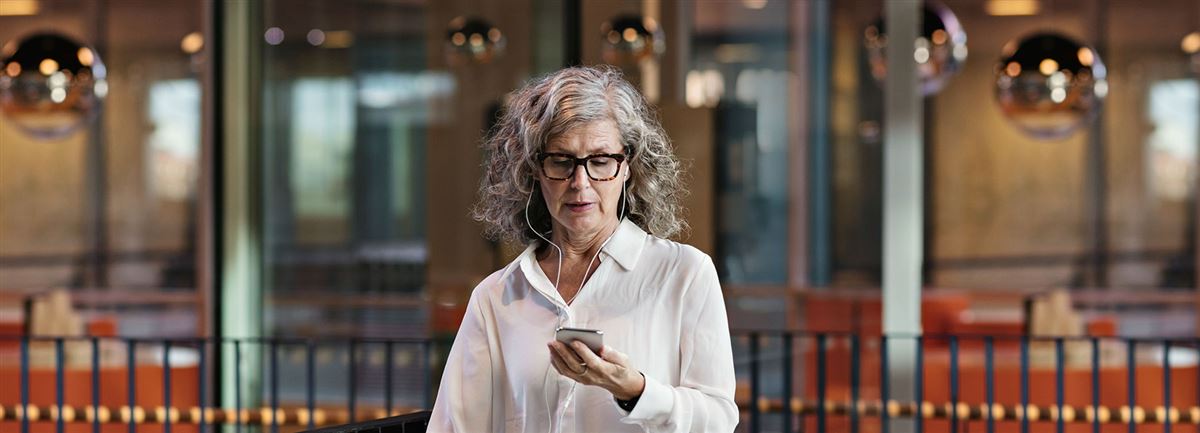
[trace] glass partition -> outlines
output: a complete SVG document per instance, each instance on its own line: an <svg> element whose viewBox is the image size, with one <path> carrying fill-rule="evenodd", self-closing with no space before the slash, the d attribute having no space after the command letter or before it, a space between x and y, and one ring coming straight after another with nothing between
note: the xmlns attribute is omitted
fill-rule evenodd
<svg viewBox="0 0 1200 433"><path fill-rule="evenodd" d="M21 50L29 55L47 55L28 39L39 34L58 34L80 45L79 60L99 78L88 87L99 103L83 110L77 120L66 120L73 126L56 133L38 129L63 120L62 112L38 107L71 105L82 87L67 60L43 71L24 71L14 62L5 67L7 84L38 82L37 73L44 72L53 88L55 77L64 76L61 96L52 91L30 99L7 99L0 117L0 325L19 318L23 299L40 299L54 289L68 289L76 307L86 311L86 325L129 336L190 336L200 333L202 304L197 288L197 237L205 228L198 227L198 190L205 177L200 168L202 111L201 94L207 85L203 73L208 61L203 31L206 2L195 0L170 0L157 3L74 1L24 2L31 10L14 3L0 9L0 44L5 58Z"/></svg>
<svg viewBox="0 0 1200 433"><path fill-rule="evenodd" d="M968 55L957 71L947 75L943 88L925 97L924 278L927 286L957 289L1016 289L1034 291L1052 288L1173 289L1195 287L1195 234L1196 134L1195 72L1180 43L1200 20L1200 13L1191 2L1167 2L1149 9L1122 2L1030 2L1032 9L994 2L943 1L967 35ZM882 181L882 93L869 47L872 26L877 25L882 7L879 1L834 6L832 129L833 133L835 285L846 286L878 285L880 269ZM1094 51L1107 73L1101 104L1069 133L1048 136L1030 132L1008 117L997 95L998 75L1005 73L1001 61L1022 40L1041 32L1058 33ZM1038 121L1053 124L1055 113L1045 113Z"/></svg>

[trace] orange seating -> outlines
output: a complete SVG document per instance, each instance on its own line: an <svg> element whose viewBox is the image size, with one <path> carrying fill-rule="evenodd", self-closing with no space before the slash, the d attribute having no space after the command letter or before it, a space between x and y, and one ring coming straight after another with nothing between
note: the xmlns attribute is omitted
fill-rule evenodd
<svg viewBox="0 0 1200 433"><path fill-rule="evenodd" d="M164 373L162 367L157 365L144 365L136 368L136 403L143 408L154 408L164 405ZM190 408L198 404L198 369L195 365L186 367L172 367L171 372L171 406L179 408ZM128 376L126 367L103 367L100 373L100 404L112 408L128 405ZM92 372L90 368L69 368L64 371L64 403L79 408L92 405ZM37 368L30 371L29 402L42 410L47 410L56 403L56 375L53 369ZM0 371L0 404L10 408L21 403L20 388L20 374L18 365L2 365ZM66 433L89 433L93 430L91 424L84 422L67 423ZM31 424L32 433L50 433L55 431L55 422L37 422ZM128 433L128 425L111 423L102 425L102 433ZM156 433L164 431L162 424L148 424L138 426L139 433ZM0 432L20 432L19 421L0 422ZM172 432L187 433L197 433L197 425L172 425Z"/></svg>
<svg viewBox="0 0 1200 433"><path fill-rule="evenodd" d="M940 405L950 402L950 358L946 335L959 335L959 401L975 406L987 402L983 335L996 336L994 348L994 402L1011 406L1021 403L1021 384L1019 355L1020 337L1025 331L1023 316L1018 313L1005 319L975 320L967 313L972 304L969 293L927 293L922 300L922 326L925 336L923 366L924 401ZM881 302L878 292L847 295L843 294L809 295L796 300L804 318L800 328L816 332L853 332L864 338L860 361L860 398L868 401L880 399L880 363L877 337L881 334ZM825 356L826 399L847 402L851 395L851 352L848 338L830 337ZM1041 357L1042 363L1034 359L1029 371L1030 403L1044 407L1056 403L1056 374L1052 361L1053 351L1044 344L1031 358ZM1090 405L1092 400L1092 374L1088 347L1083 347L1084 360L1068 364L1064 372L1064 403L1077 407ZM1117 407L1127 403L1127 373L1124 364L1107 357L1100 370L1101 405ZM1137 366L1137 405L1152 408L1163 404L1163 368L1155 362ZM1172 406L1188 408L1197 405L1197 366L1189 365L1171 368ZM816 401L817 352L813 344L799 344L797 351L804 363L803 399ZM1109 315L1090 318L1087 324L1088 336L1111 337L1117 334L1117 320ZM828 418L827 431L849 431L849 418L841 416ZM949 420L926 420L925 431L933 433L950 432ZM1054 422L1033 422L1031 432L1054 432ZM1020 432L1018 422L1004 421L996 423L1000 432ZM1066 431L1070 433L1092 432L1087 423L1068 423ZM864 419L861 432L880 431L878 418ZM986 423L973 421L958 431L986 431ZM1128 431L1125 425L1103 425L1102 432L1111 433ZM1162 425L1142 425L1138 432L1162 432ZM892 400L913 401L914 395L890 395ZM816 430L815 417L806 417L807 428Z"/></svg>
<svg viewBox="0 0 1200 433"><path fill-rule="evenodd" d="M797 301L803 304L804 329L815 332L855 332L865 336L879 336L882 330L882 302L877 292L867 295L842 296L834 294L826 296L805 296ZM922 320L922 328L926 334L937 335L950 333L961 321L960 316L970 307L970 297L959 294L925 295L921 302Z"/></svg>

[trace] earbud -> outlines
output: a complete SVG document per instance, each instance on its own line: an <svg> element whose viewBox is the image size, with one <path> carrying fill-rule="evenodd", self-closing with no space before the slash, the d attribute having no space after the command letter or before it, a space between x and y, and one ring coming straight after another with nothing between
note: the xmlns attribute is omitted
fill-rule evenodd
<svg viewBox="0 0 1200 433"><path fill-rule="evenodd" d="M534 180L525 206L524 213L527 225L533 233L558 251L558 265L554 285L556 292L559 286L561 275L563 256L563 252L561 248L537 231L532 225L529 215L529 208L531 204L536 180ZM561 431L562 418L566 410L570 406L576 387L576 383L572 382L571 387L560 410L557 406L553 411L549 406L549 398L546 399L547 407L547 418L556 433ZM618 231L614 230L602 244L590 261L585 269L583 280L577 290L576 295L581 291L586 282L586 276L591 271L591 267L605 247ZM545 395L551 366L547 365L543 382L543 399ZM561 319L568 311L565 305L556 305L556 314ZM619 218L624 213L625 201L623 197ZM557 423L552 416L557 409ZM622 188L624 193L627 183L623 182ZM626 181L629 176L628 169L626 173Z"/></svg>

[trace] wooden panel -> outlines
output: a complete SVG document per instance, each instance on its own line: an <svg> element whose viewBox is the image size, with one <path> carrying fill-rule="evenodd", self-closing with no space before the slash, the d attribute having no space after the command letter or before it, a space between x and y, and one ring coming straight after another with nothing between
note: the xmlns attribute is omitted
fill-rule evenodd
<svg viewBox="0 0 1200 433"><path fill-rule="evenodd" d="M660 110L663 126L675 146L676 154L684 164L685 170L684 177L689 193L684 199L685 217L690 226L690 230L677 240L690 244L711 255L714 253L714 239L715 235L714 216L714 137L713 113L711 109L703 108L690 108L685 106L672 104L662 106Z"/></svg>
<svg viewBox="0 0 1200 433"><path fill-rule="evenodd" d="M476 201L481 172L482 151L479 147L487 125L488 114L501 102L503 96L527 80L532 62L531 39L533 20L531 1L521 0L498 4L482 1L428 3L427 63L430 70L444 70L452 74L456 87L449 101L449 114L436 120L430 127L427 138L427 235L429 250L429 293L437 300L454 302L465 301L471 289L497 266L497 248L481 236L482 227L470 218L470 210ZM459 15L479 16L490 21L504 32L507 42L505 53L488 64L447 65L444 50L446 29L450 20Z"/></svg>

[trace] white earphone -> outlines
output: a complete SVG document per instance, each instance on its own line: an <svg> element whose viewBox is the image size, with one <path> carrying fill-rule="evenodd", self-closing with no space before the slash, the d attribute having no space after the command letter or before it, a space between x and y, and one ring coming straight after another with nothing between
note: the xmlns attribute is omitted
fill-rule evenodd
<svg viewBox="0 0 1200 433"><path fill-rule="evenodd" d="M553 412L549 407L549 399L545 397L550 366L548 363L543 380L543 397L547 404L547 418L555 432L561 432L562 417L573 398L577 383L573 381L562 406L562 410L557 411L557 422L553 418ZM559 286L561 274L563 254L562 249L536 230L532 225L529 215L529 209L537 182L534 178L531 182L530 191L524 211L525 218L527 225L534 234L558 251L558 263L554 287L557 292ZM602 250L615 235L618 230L614 229L613 233L605 240L589 262L578 290L572 300L577 297L585 284L592 265ZM627 200L627 184L631 175L628 165L626 167L625 180L622 184L622 200L618 216L619 220L624 219ZM559 316L559 322L555 328L563 325L561 316ZM564 300L564 304L571 301Z"/></svg>

